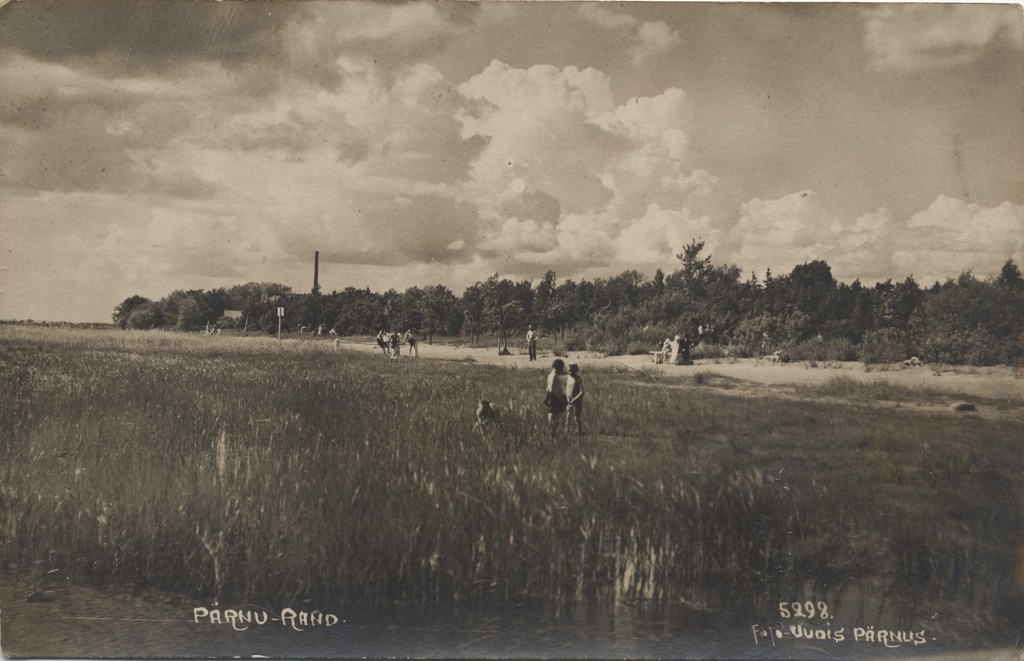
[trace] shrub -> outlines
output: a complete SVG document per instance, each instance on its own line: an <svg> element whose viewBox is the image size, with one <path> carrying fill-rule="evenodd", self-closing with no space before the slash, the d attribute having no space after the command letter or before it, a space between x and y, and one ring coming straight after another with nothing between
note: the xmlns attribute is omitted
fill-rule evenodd
<svg viewBox="0 0 1024 661"><path fill-rule="evenodd" d="M132 311L126 321L126 327L132 329L148 330L163 325L163 317L162 312L158 306L152 303L146 303Z"/></svg>
<svg viewBox="0 0 1024 661"><path fill-rule="evenodd" d="M857 359L857 351L853 344L846 338L833 338L831 339L817 339L807 340L796 344L786 349L785 354L789 360L798 361L852 361Z"/></svg>
<svg viewBox="0 0 1024 661"><path fill-rule="evenodd" d="M922 357L929 362L966 365L983 366L1002 364L1014 364L1020 357L1020 346L1010 338L999 338L981 327L966 331L953 331L929 334L922 343L921 349Z"/></svg>
<svg viewBox="0 0 1024 661"><path fill-rule="evenodd" d="M691 357L694 359L720 359L730 357L731 353L728 346L714 344L699 344L691 350Z"/></svg>
<svg viewBox="0 0 1024 661"><path fill-rule="evenodd" d="M860 349L860 359L867 364L890 363L900 362L909 356L915 353L909 335L903 331L891 328L883 328L865 333Z"/></svg>

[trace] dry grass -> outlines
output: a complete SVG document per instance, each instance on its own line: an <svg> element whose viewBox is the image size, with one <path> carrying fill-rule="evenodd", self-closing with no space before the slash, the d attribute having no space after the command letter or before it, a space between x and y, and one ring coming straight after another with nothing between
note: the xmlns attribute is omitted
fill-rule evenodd
<svg viewBox="0 0 1024 661"><path fill-rule="evenodd" d="M118 332L4 331L0 338L0 454L5 565L26 571L40 560L73 578L249 600L307 599L335 604L536 602L556 605L637 600L658 604L685 604L752 617L772 612L780 599L821 598L841 602L848 594L871 592L878 619L946 612L946 632L968 635L1003 624L1022 604L1008 574L1021 533L1019 428L976 418L936 419L905 411L866 411L858 404L729 397L706 387L716 375L655 389L637 371L589 371L585 438L550 437L542 407L544 371L450 362L402 360L393 365L375 355L332 351L326 343L283 343L271 339ZM473 407L482 396L502 408L502 428L484 437L472 432Z"/></svg>

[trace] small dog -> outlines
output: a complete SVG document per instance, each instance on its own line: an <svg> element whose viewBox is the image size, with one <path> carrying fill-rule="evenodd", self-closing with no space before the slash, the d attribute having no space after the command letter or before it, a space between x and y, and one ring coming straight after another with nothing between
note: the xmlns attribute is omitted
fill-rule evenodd
<svg viewBox="0 0 1024 661"><path fill-rule="evenodd" d="M487 400L480 400L479 405L476 411L476 421L474 429L482 433L491 428L497 426L500 422L500 416L498 410Z"/></svg>

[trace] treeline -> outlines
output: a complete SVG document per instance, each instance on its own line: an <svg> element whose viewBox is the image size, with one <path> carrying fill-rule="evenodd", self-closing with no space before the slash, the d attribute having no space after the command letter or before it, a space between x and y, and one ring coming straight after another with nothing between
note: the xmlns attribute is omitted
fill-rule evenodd
<svg viewBox="0 0 1024 661"><path fill-rule="evenodd" d="M378 293L350 287L342 291L299 293L276 283L249 283L225 289L176 291L157 302L134 295L115 308L112 322L120 328L172 328L187 331L218 328L277 333L277 307L284 307L283 329L291 332L306 328L346 335L374 335L379 329L411 330L431 341L434 335L465 338L475 344L486 334L505 344L532 324L565 350L591 350L617 354L646 352L677 333L698 344L696 356L754 356L777 352L789 360L862 360L869 363L896 362L915 355L928 362L978 365L1019 364L1024 334L1024 278L1016 264L1008 259L997 278L978 279L970 272L923 289L911 276L901 282L885 281L871 287L837 282L824 260L798 265L787 275L743 278L737 266L713 264L710 256L701 256L704 242L692 241L678 256L680 267L671 273L656 272L652 278L631 270L606 279L558 281L552 270L537 282L511 280L495 275L466 289L460 298L441 285Z"/></svg>

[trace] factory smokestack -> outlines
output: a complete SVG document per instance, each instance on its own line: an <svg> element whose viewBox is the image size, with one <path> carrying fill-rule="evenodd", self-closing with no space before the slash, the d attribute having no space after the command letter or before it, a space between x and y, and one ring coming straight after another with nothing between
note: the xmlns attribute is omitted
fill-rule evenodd
<svg viewBox="0 0 1024 661"><path fill-rule="evenodd" d="M314 280L312 292L317 295L320 291L318 280L319 251L315 251L314 264Z"/></svg>

